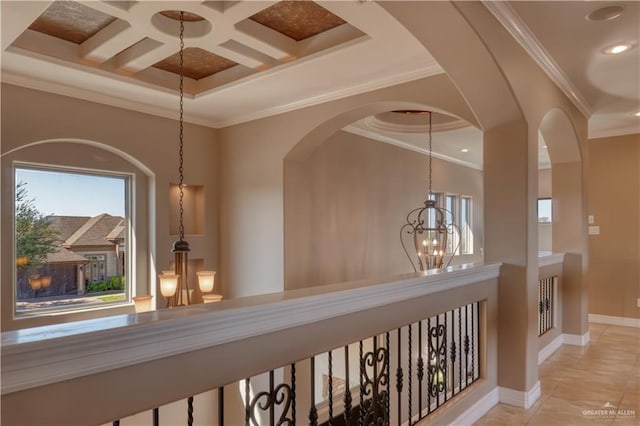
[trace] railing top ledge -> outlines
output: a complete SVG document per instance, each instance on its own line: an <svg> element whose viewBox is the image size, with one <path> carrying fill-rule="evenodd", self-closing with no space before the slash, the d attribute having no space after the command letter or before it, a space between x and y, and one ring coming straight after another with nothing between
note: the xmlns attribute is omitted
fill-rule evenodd
<svg viewBox="0 0 640 426"><path fill-rule="evenodd" d="M547 251L540 251L538 255L538 267L545 267L558 264L562 264L564 261L565 253L555 253Z"/></svg>
<svg viewBox="0 0 640 426"><path fill-rule="evenodd" d="M109 370L295 327L345 315L499 277L500 264L468 264L451 267L442 272L433 271L403 275L387 279L356 281L227 300L217 303L136 314L123 315L2 333L2 394ZM119 357L104 356L115 351Z"/></svg>

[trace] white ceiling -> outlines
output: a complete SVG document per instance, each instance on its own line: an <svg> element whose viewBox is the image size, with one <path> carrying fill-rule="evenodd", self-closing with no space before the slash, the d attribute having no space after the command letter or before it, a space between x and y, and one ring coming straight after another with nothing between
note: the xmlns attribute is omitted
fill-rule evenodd
<svg viewBox="0 0 640 426"><path fill-rule="evenodd" d="M89 1L84 4L128 23L117 28L107 27L80 45L27 29L53 2L1 1L2 81L172 118L177 116L177 76L148 66L177 51L178 37L160 31L152 18L158 11L175 9L195 13L205 18L213 29L188 39L186 47L212 46L216 53L227 56L252 71L242 75L224 75L195 81L187 78L186 87L194 93L185 97L185 117L187 121L218 128L444 72L433 58L411 34L374 1L318 1L321 5L350 24L298 42L267 29L258 31L246 27L246 18L277 2L107 1ZM518 1L514 2L484 2L490 10L588 117L590 137L640 132L640 119L632 114L640 111L639 2ZM437 132L434 136L434 153L481 168L481 133L467 128ZM345 130L378 135L377 139L420 150L425 140L414 133L395 132L372 127L363 121L350 126ZM605 4L621 4L625 10L619 18L600 22L587 21L584 15ZM603 55L602 48L621 41L633 42L633 48L617 56ZM157 41L133 58L119 53L147 37ZM469 153L459 152L463 145L468 145Z"/></svg>

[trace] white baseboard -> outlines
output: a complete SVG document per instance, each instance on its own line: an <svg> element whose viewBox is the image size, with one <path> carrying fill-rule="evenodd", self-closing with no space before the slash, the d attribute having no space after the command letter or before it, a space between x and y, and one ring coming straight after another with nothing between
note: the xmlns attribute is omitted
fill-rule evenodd
<svg viewBox="0 0 640 426"><path fill-rule="evenodd" d="M519 391L508 388L499 387L499 402L502 403L526 409L530 408L541 395L541 390L540 383L538 380L535 385L528 391Z"/></svg>
<svg viewBox="0 0 640 426"><path fill-rule="evenodd" d="M603 315L597 314L589 314L588 317L589 322L612 325L631 327L640 328L640 319L636 318L623 317Z"/></svg>
<svg viewBox="0 0 640 426"><path fill-rule="evenodd" d="M560 334L552 341L546 346L539 351L538 356L538 365L540 365L550 356L557 350L561 347L564 342L564 335Z"/></svg>
<svg viewBox="0 0 640 426"><path fill-rule="evenodd" d="M564 334L562 335L563 339L563 343L566 344L578 346L585 346L589 343L590 339L590 333L588 330L584 335Z"/></svg>
<svg viewBox="0 0 640 426"><path fill-rule="evenodd" d="M453 425L472 425L484 415L499 402L499 388L496 387L474 404L467 410L450 423Z"/></svg>

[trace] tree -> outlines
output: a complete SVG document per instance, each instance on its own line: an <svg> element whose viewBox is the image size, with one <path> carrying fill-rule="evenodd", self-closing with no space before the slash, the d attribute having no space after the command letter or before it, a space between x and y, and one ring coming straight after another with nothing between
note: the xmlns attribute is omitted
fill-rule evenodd
<svg viewBox="0 0 640 426"><path fill-rule="evenodd" d="M16 238L16 253L17 263L19 268L25 268L41 265L46 261L47 256L57 250L57 243L59 239L59 235L53 226L49 223L44 215L38 211L34 204L34 199L29 199L25 182L21 182L17 184L16 193L16 212L15 216L16 220L15 224L16 228L15 232Z"/></svg>

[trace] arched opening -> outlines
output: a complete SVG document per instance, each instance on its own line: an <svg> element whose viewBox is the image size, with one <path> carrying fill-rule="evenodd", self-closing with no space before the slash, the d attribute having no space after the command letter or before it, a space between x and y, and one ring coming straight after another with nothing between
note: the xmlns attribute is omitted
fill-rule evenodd
<svg viewBox="0 0 640 426"><path fill-rule="evenodd" d="M408 212L423 204L427 190L427 115L409 116L392 111L411 109L433 111L433 192L442 205L447 204L468 222L464 251L451 247L453 264L482 261L482 132L459 118L431 106L405 102L380 102L363 106L336 116L315 128L292 149L284 160L285 289L289 289L376 277L386 277L414 271L400 245L399 232ZM465 206L465 215L461 214L461 206ZM464 159L473 156L475 161Z"/></svg>
<svg viewBox="0 0 640 426"><path fill-rule="evenodd" d="M575 129L568 115L561 108L551 108L540 121L539 134L548 152L551 168L539 173L548 175L550 182L550 197L552 201L551 251L566 253L565 257L562 286L562 306L561 323L563 332L582 336L587 332L588 304L587 282L584 274L587 268L586 213L583 158Z"/></svg>

